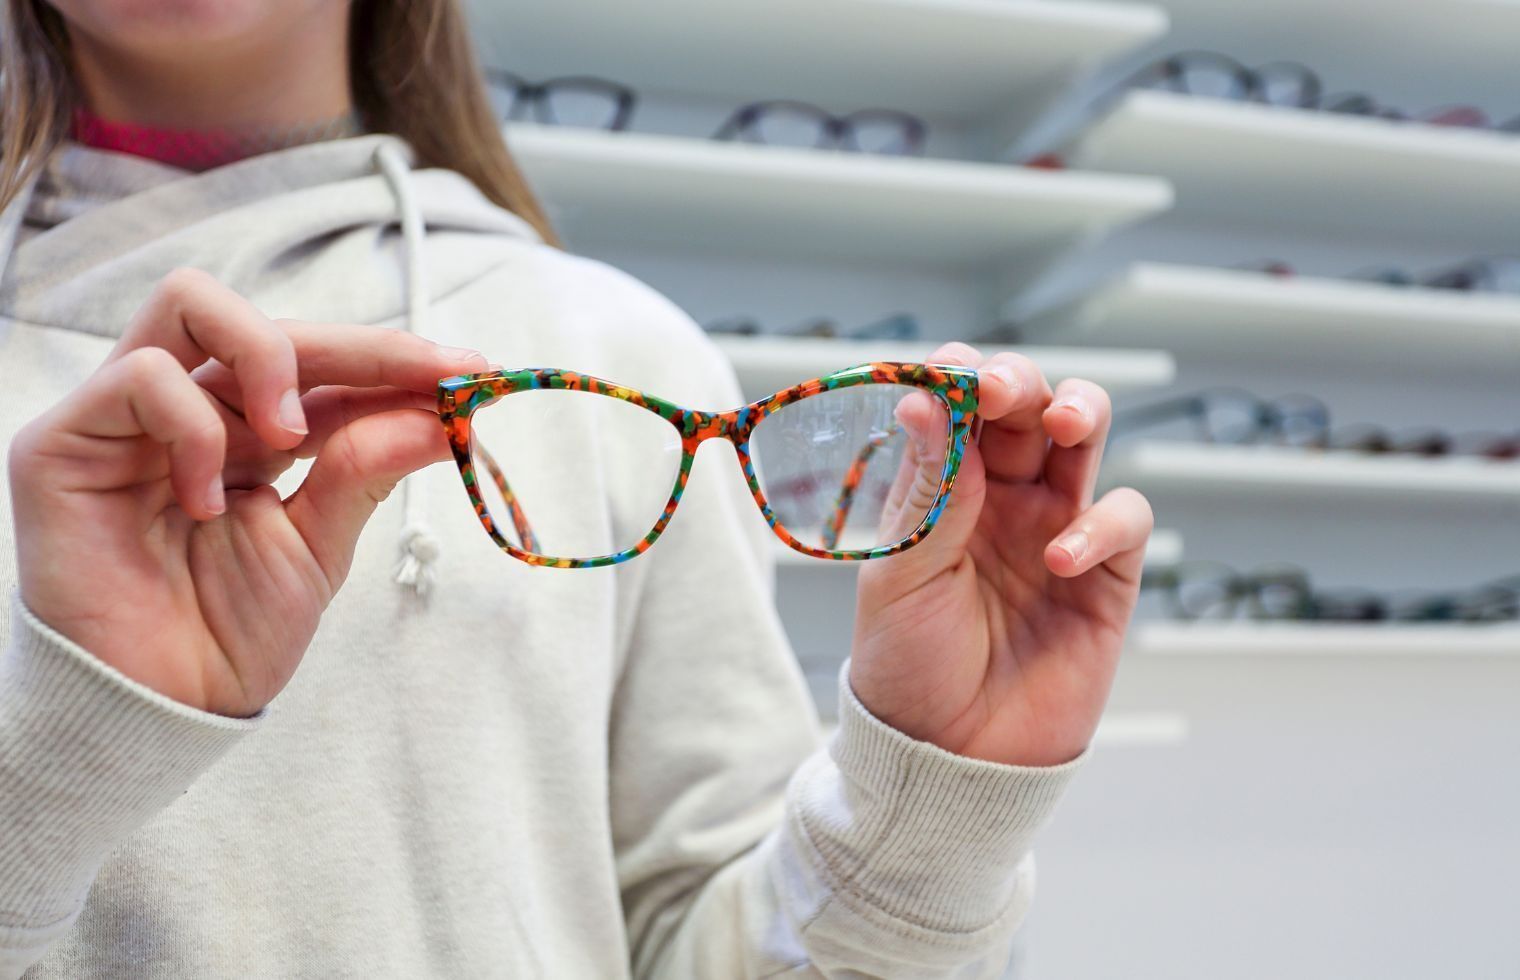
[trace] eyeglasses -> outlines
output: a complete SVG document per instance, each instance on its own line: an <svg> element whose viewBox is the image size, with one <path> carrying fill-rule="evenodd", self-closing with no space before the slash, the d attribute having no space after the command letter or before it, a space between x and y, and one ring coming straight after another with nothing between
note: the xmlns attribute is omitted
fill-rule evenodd
<svg viewBox="0 0 1520 980"><path fill-rule="evenodd" d="M1376 267L1355 272L1351 278L1398 286L1413 286L1471 292L1520 293L1520 258L1505 256L1472 259L1447 267L1424 273L1415 273L1396 267Z"/></svg>
<svg viewBox="0 0 1520 980"><path fill-rule="evenodd" d="M791 327L778 330L766 330L754 317L744 316L728 317L705 324L703 329L710 333L743 336L770 336L863 339L910 340L919 336L918 320L910 314L898 313L854 327L843 328L834 320L823 317L811 319Z"/></svg>
<svg viewBox="0 0 1520 980"><path fill-rule="evenodd" d="M907 113L888 109L864 109L839 117L811 104L789 100L772 100L743 105L727 119L714 135L716 140L742 140L773 145L809 148L828 148L884 155L921 155L924 148L928 126L920 119Z"/></svg>
<svg viewBox="0 0 1520 980"><path fill-rule="evenodd" d="M1157 427L1176 421L1188 421L1197 439L1210 443L1235 444L1269 443L1307 448L1379 454L1393 453L1426 456L1471 456L1495 460L1520 460L1520 434L1476 433L1449 434L1429 429L1397 434L1370 424L1331 429L1328 407L1317 399L1300 394L1265 400L1243 390L1224 388L1161 401L1115 414L1112 431L1115 438L1123 438L1138 430Z"/></svg>
<svg viewBox="0 0 1520 980"><path fill-rule="evenodd" d="M1199 96L1249 102L1451 127L1488 128L1503 132L1520 132L1520 115L1503 123L1492 123L1481 109L1465 105L1448 106L1421 113L1409 113L1383 104L1369 95L1353 91L1325 95L1320 77L1307 66L1291 61L1277 61L1252 69L1229 55L1211 51L1187 51L1174 54L1145 67L1125 81L1104 103L1131 88L1158 89Z"/></svg>
<svg viewBox="0 0 1520 980"><path fill-rule="evenodd" d="M1192 561L1143 572L1141 590L1161 594L1169 617L1184 621L1236 619L1243 612L1251 619L1334 622L1444 622L1493 623L1520 619L1520 575L1479 585L1464 592L1419 594L1397 599L1365 590L1319 590L1313 587L1306 571L1291 565L1271 565L1244 575L1218 562Z"/></svg>
<svg viewBox="0 0 1520 980"><path fill-rule="evenodd" d="M1307 447L1325 446L1329 437L1329 409L1318 399L1302 395L1291 395L1269 400L1239 389L1218 389L1202 393L1165 400L1116 414L1112 428L1116 436L1178 420L1189 421L1197 438L1207 442L1237 444L1268 442Z"/></svg>
<svg viewBox="0 0 1520 980"><path fill-rule="evenodd" d="M505 120L519 119L530 113L538 123L576 126L621 131L629 125L636 102L634 90L615 82L590 76L565 76L532 83L513 73L489 68L484 73L489 85L503 96L497 100L499 114Z"/></svg>
<svg viewBox="0 0 1520 980"><path fill-rule="evenodd" d="M1453 105L1417 113L1411 113L1382 104L1368 94L1351 92L1325 96L1320 107L1327 112L1371 117L1396 121L1421 122L1429 125L1462 128L1485 128L1503 132L1520 132L1520 117L1501 123L1492 123L1484 111L1474 106Z"/></svg>
<svg viewBox="0 0 1520 980"><path fill-rule="evenodd" d="M1190 621L1232 619L1243 609L1254 619L1301 619L1309 617L1312 601L1307 573L1293 566L1269 566L1251 574L1243 574L1217 562L1192 561L1142 572L1141 591L1161 592L1170 618Z"/></svg>
<svg viewBox="0 0 1520 980"><path fill-rule="evenodd" d="M554 369L524 369L448 378L439 383L439 411L469 497L486 532L502 550L530 564L574 569L619 564L649 549L668 525L680 501L701 443L720 438L733 444L753 499L779 538L791 548L819 559L860 560L893 556L928 536L948 501L966 447L975 434L978 385L974 369L946 365L876 362L813 379L725 413L694 410L581 373ZM925 494L921 474L939 475L932 493ZM909 431L940 433L918 446Z"/></svg>
<svg viewBox="0 0 1520 980"><path fill-rule="evenodd" d="M1318 76L1304 65L1288 61L1273 62L1254 69L1227 55L1209 51L1188 51L1174 54L1150 65L1135 74L1121 86L1120 91L1131 88L1153 88L1200 96L1311 109L1318 104L1322 89Z"/></svg>

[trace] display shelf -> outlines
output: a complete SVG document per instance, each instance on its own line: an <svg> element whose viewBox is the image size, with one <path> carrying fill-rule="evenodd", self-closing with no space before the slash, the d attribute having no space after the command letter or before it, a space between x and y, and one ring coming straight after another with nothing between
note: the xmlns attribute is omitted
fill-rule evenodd
<svg viewBox="0 0 1520 980"><path fill-rule="evenodd" d="M1423 656L1445 658L1460 656L1520 656L1520 626L1505 624L1481 625L1407 624L1195 623L1151 623L1136 624L1128 634L1127 652L1143 655L1270 656Z"/></svg>
<svg viewBox="0 0 1520 980"><path fill-rule="evenodd" d="M1190 728L1188 717L1181 712L1163 711L1109 711L1102 716L1093 738L1093 745L1100 747L1175 747L1184 744L1188 739Z"/></svg>
<svg viewBox="0 0 1520 980"><path fill-rule="evenodd" d="M802 381L869 361L924 361L940 344L933 342L864 341L800 338L715 336L718 347L728 356L746 393L758 397ZM1176 372L1175 360L1169 352L1148 350L1108 350L1088 348L1039 346L1018 348L1041 368L1053 384L1066 377L1083 377L1116 392L1164 386L1172 382Z"/></svg>
<svg viewBox="0 0 1520 980"><path fill-rule="evenodd" d="M1324 452L1269 446L1236 446L1167 441L1144 441L1112 448L1103 472L1106 481L1132 484L1143 490L1161 489L1213 494L1224 492L1274 498L1283 503L1299 505L1304 497L1385 497L1400 503L1445 503L1457 506L1493 502L1520 510L1520 463L1466 458L1425 458L1397 455L1378 456L1349 452Z"/></svg>
<svg viewBox="0 0 1520 980"><path fill-rule="evenodd" d="M1407 365L1417 360L1423 370L1438 367L1499 373L1512 378L1520 373L1520 297L1413 288L1315 277L1275 277L1261 272L1140 262L1078 298L1035 315L1026 324L1030 334L1055 340L1154 346L1237 359L1251 357L1299 358L1308 355Z"/></svg>
<svg viewBox="0 0 1520 980"><path fill-rule="evenodd" d="M1508 251L1514 247L1514 216L1520 208L1520 139L1501 133L1411 124L1150 91L1131 92L1079 139L1068 155L1073 167L1162 175L1176 183L1178 215L1229 221L1251 227L1326 232L1342 238L1351 233L1387 235L1428 245L1444 241L1467 252Z"/></svg>
<svg viewBox="0 0 1520 980"><path fill-rule="evenodd" d="M959 119L1012 111L1020 120L1032 119L1044 108L1051 93L1080 75L1165 33L1168 19L1158 8L1141 4L1038 0L724 0L650 0L636 5L607 0L564 0L550 5L517 0L476 0L473 6L488 60L533 78L589 71L647 91L701 94L737 103L774 98L804 99L841 112L869 106L888 106L938 118Z"/></svg>
<svg viewBox="0 0 1520 980"><path fill-rule="evenodd" d="M825 560L816 559L789 548L778 540L775 545L777 567L781 569L807 569L834 572L851 572L860 568L861 562ZM1180 533L1170 529L1157 529L1152 534L1145 556L1146 566L1162 567L1176 564L1183 559L1183 541Z"/></svg>
<svg viewBox="0 0 1520 980"><path fill-rule="evenodd" d="M1217 0L1165 0L1173 26L1166 39L1167 50L1219 49L1255 65L1289 57L1325 73L1328 91L1356 88L1414 110L1493 97L1499 112L1520 113L1520 103L1505 104L1514 82L1514 39L1520 35L1520 4L1510 0L1349 0L1275 0L1271 4L1221 3ZM1418 52L1419 71L1411 71L1410 52Z"/></svg>
<svg viewBox="0 0 1520 980"><path fill-rule="evenodd" d="M507 129L508 142L557 222L573 241L626 242L854 262L883 259L939 268L991 269L1006 265L1028 278L1069 247L1168 208L1171 200L1170 186L1156 178L1050 172L1004 165L884 157L651 135L515 124Z"/></svg>

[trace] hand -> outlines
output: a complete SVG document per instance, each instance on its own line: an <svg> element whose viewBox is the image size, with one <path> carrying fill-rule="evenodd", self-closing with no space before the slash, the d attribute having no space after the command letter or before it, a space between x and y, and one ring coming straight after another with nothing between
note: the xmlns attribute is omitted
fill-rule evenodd
<svg viewBox="0 0 1520 980"><path fill-rule="evenodd" d="M449 454L433 405L438 378L487 368L481 355L440 347L410 334L382 328L272 321L204 273L179 270L164 279L98 371L54 408L25 427L11 443L10 464L22 599L39 618L123 674L169 697L205 711L244 717L258 712L288 682L315 630L319 616L345 578L359 532L377 504L405 474ZM317 457L300 489L284 502L270 484L299 457Z"/></svg>
<svg viewBox="0 0 1520 980"><path fill-rule="evenodd" d="M1087 381L1066 380L1054 392L1030 359L1006 352L985 359L965 344L950 344L936 351L930 362L978 367L982 429L979 444L968 447L949 503L928 538L897 557L865 563L860 573L850 684L863 705L884 722L913 737L962 755L1002 763L1037 766L1056 765L1077 757L1090 742L1110 688L1139 586L1144 550L1153 522L1146 499L1132 489L1115 489L1093 504L1096 476L1110 421L1110 403L1103 389ZM928 424L930 412L902 413L905 426ZM938 484L937 459L928 483Z"/></svg>

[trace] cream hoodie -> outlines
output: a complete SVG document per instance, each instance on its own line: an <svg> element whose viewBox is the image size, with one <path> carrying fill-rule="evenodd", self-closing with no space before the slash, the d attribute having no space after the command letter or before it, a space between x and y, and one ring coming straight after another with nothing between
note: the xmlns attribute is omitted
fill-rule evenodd
<svg viewBox="0 0 1520 980"><path fill-rule="evenodd" d="M498 552L477 523L453 467L441 464L413 477L406 498L440 546L435 588L424 598L394 581L404 507L399 493L379 509L361 539L353 568L289 687L255 720L215 717L163 699L116 673L15 605L0 621L9 644L0 661L0 977L758 977L787 976L986 977L1002 975L1033 885L1028 848L1074 768L1024 769L969 761L907 738L870 716L844 687L840 728L826 747L772 604L769 536L725 451L706 450L670 529L646 556L609 570L535 570ZM730 370L689 319L661 297L613 269L548 248L454 172L380 174L376 151L409 158L397 140L375 136L293 148L199 175L72 146L53 160L26 208L5 216L14 244L0 286L0 434L5 438L86 378L158 278L178 265L204 268L275 316L406 326L409 279L421 291L431 340L478 349L504 365L584 369L697 407L728 408L740 403ZM428 229L409 275L398 221L406 198ZM0 492L0 586L15 582L9 498Z"/></svg>

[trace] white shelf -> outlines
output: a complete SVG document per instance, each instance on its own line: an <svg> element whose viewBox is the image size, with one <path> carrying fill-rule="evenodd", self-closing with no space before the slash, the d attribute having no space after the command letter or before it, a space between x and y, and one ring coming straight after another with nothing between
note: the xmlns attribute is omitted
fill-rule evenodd
<svg viewBox="0 0 1520 980"><path fill-rule="evenodd" d="M793 550L777 540L775 544L777 569L812 569L837 573L859 570L861 562L824 560L816 559ZM1183 558L1183 539L1179 532L1169 529L1157 529L1152 534L1145 556L1146 566L1163 567L1177 564Z"/></svg>
<svg viewBox="0 0 1520 980"><path fill-rule="evenodd" d="M1163 175L1176 183L1178 214L1301 231L1390 235L1425 243L1444 240L1471 252L1512 250L1520 207L1520 138L1494 132L1417 125L1150 91L1131 92L1111 113L1094 123L1069 154L1073 165L1085 168Z"/></svg>
<svg viewBox="0 0 1520 980"><path fill-rule="evenodd" d="M1093 738L1093 745L1100 747L1175 747L1184 744L1188 739L1190 728L1188 717L1181 712L1163 711L1138 712L1110 711L1101 718Z"/></svg>
<svg viewBox="0 0 1520 980"><path fill-rule="evenodd" d="M1417 358L1422 365L1520 376L1520 297L1401 287L1316 277L1278 277L1258 272L1141 262L1075 300L1040 313L1027 322L1031 332L1060 341L1145 345L1229 356L1232 360L1261 357L1299 361L1306 355L1406 366Z"/></svg>
<svg viewBox="0 0 1520 980"><path fill-rule="evenodd" d="M1072 79L1165 33L1168 19L1159 9L1142 4L1038 0L706 0L647 0L635 4L609 0L563 0L550 4L516 0L475 0L473 6L488 61L533 78L587 72L626 82L640 90L700 94L735 103L778 98L804 99L841 112L872 106L894 107L936 118L962 119L1009 110L1026 122L1044 107L1050 94Z"/></svg>
<svg viewBox="0 0 1520 980"><path fill-rule="evenodd" d="M1009 263L1030 276L1071 246L1168 208L1172 198L1167 183L1155 178L1051 172L1005 165L883 157L630 133L518 125L507 127L508 141L524 170L572 241L632 242L748 254L894 260L941 268L990 269Z"/></svg>
<svg viewBox="0 0 1520 980"><path fill-rule="evenodd" d="M1258 656L1426 656L1446 659L1459 656L1520 656L1520 626L1501 624L1472 626L1432 624L1320 624L1242 622L1238 623L1141 623L1130 629L1126 652L1143 655Z"/></svg>
<svg viewBox="0 0 1520 980"><path fill-rule="evenodd" d="M1148 441L1114 446L1103 471L1107 482L1133 484L1143 490L1161 489L1214 494L1226 491L1272 497L1282 502L1296 502L1305 497L1387 498L1402 504L1418 501L1447 503L1457 507L1493 501L1520 512L1520 463L1463 458L1429 459L1398 455L1377 456L1350 452L1321 452L1269 446L1233 446L1164 441Z"/></svg>
<svg viewBox="0 0 1520 980"><path fill-rule="evenodd" d="M732 363L745 393L756 398L802 381L858 364L879 360L924 361L940 344L936 342L857 341L810 338L753 337L718 337L713 338ZM1174 380L1176 369L1174 357L1165 351L1139 350L1108 350L1073 347L1019 347L1019 351L1034 360L1053 384L1066 377L1083 377L1116 392L1164 386Z"/></svg>

